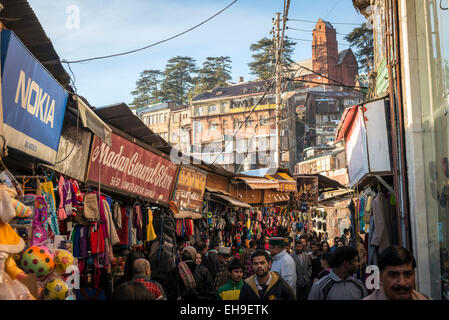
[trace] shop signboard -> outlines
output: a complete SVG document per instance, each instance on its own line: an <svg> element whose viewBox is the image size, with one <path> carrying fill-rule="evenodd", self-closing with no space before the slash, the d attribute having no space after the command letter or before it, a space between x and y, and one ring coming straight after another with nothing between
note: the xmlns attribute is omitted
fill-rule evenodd
<svg viewBox="0 0 449 320"><path fill-rule="evenodd" d="M55 165L54 170L70 177L72 177L79 181L84 181L89 157L89 148L93 134L89 131L79 127L77 128L76 124L64 122Z"/></svg>
<svg viewBox="0 0 449 320"><path fill-rule="evenodd" d="M364 107L364 112L367 141L367 148L369 160L369 167L370 173L379 174L387 174L391 173L389 138L388 134L387 117L385 101L384 99L367 103Z"/></svg>
<svg viewBox="0 0 449 320"><path fill-rule="evenodd" d="M96 136L94 136L91 152L87 177L87 181L97 183L151 200L168 204L170 200L170 196L174 185L177 171L177 165L166 159L129 141L114 133L111 133L111 148L107 145Z"/></svg>
<svg viewBox="0 0 449 320"><path fill-rule="evenodd" d="M383 59L378 69L376 80L376 94L379 96L386 92L389 86L388 70L386 62L386 58L383 58Z"/></svg>
<svg viewBox="0 0 449 320"><path fill-rule="evenodd" d="M300 200L302 202L306 202L308 205L310 207L318 205L318 177L312 176L313 177L307 176L296 176L298 190L297 194L295 191L295 198Z"/></svg>
<svg viewBox="0 0 449 320"><path fill-rule="evenodd" d="M182 166L180 170L177 184L174 197L174 201L180 210L195 211L199 212L202 208L203 202L203 196L205 191L206 183L206 174L199 171L195 169L184 166Z"/></svg>
<svg viewBox="0 0 449 320"><path fill-rule="evenodd" d="M365 175L369 173L368 158L367 150L366 131L364 124L363 118L363 114L362 109L358 108L356 116L348 135L346 139L346 152L348 164L349 178L349 185L351 188L357 184Z"/></svg>
<svg viewBox="0 0 449 320"><path fill-rule="evenodd" d="M68 97L68 93L26 48L11 30L1 30L1 46L3 109L4 132L8 147L15 148L43 161L54 164L58 149L61 131Z"/></svg>

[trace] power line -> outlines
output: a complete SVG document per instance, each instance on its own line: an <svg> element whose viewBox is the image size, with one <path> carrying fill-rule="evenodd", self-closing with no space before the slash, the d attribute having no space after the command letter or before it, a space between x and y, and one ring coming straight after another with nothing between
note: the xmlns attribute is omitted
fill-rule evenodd
<svg viewBox="0 0 449 320"><path fill-rule="evenodd" d="M355 89L355 88L359 88L364 89L361 87L355 86L351 86L340 84L334 84L318 82L307 80L297 80L293 79L294 82L302 82L316 84L326 85L331 86L335 86L348 88L353 89L353 90L358 92L362 93L364 92Z"/></svg>
<svg viewBox="0 0 449 320"><path fill-rule="evenodd" d="M326 76L320 73L296 63L290 59L289 60L290 62L299 66L299 67L309 71L315 74L323 77L334 82L339 85L339 86L352 88L355 91L359 91L357 92L364 93L360 91L353 88L356 88L356 86L348 86L336 80ZM317 83L320 84L324 84L322 83ZM307 82L309 81L305 81L303 82ZM330 83L329 85L331 85ZM360 86L359 88L361 88Z"/></svg>
<svg viewBox="0 0 449 320"><path fill-rule="evenodd" d="M313 40L305 39L294 38L292 37L286 36L287 39L290 39L298 41L313 42ZM338 42L338 44L351 47L352 45L346 43L340 42Z"/></svg>
<svg viewBox="0 0 449 320"><path fill-rule="evenodd" d="M310 30L300 29L292 27L287 27L288 30L292 30L304 32L313 33L314 31L315 30ZM347 34L336 32L337 35L342 35L344 36L349 35Z"/></svg>
<svg viewBox="0 0 449 320"><path fill-rule="evenodd" d="M350 25L359 26L364 23L353 23L335 22L330 22L331 24L340 25ZM299 19L290 18L287 20L296 21L309 23L313 23L315 24L318 22L316 21L307 20Z"/></svg>
<svg viewBox="0 0 449 320"><path fill-rule="evenodd" d="M84 59L71 61L63 60L55 60L47 62L47 64L62 63L71 64L103 59L115 57L129 54L144 50L149 48L176 38L193 30L204 24L220 14L226 10L239 0L235 0L224 8L212 16L198 24L180 33L168 38L138 49L128 51L120 53Z"/></svg>

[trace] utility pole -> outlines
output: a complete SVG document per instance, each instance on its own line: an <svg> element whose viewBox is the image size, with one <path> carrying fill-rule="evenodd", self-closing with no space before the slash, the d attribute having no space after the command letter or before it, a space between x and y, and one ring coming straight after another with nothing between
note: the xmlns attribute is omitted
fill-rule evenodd
<svg viewBox="0 0 449 320"><path fill-rule="evenodd" d="M280 20L280 13L276 13L276 19L274 20L275 30L275 56L276 60L275 69L276 93L276 145L276 149L277 167L280 168L281 166L281 149L280 145L281 141L281 124L280 120L281 114L281 85L282 63L281 51Z"/></svg>

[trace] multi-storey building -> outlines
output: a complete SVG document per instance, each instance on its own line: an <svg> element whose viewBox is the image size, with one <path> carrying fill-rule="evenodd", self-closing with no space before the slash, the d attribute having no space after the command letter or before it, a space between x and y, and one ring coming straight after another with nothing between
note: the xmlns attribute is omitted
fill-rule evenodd
<svg viewBox="0 0 449 320"><path fill-rule="evenodd" d="M191 137L192 133L191 118L191 108L185 108L170 112L169 123L169 128L170 134L168 142L176 149L183 152L184 154L188 154L192 151L191 148Z"/></svg>
<svg viewBox="0 0 449 320"><path fill-rule="evenodd" d="M185 106L180 106L172 102L163 102L154 104L147 107L143 107L135 110L136 115L155 133L158 134L169 143L180 143L177 135L173 136L172 127L174 132L178 134L180 128L177 122L174 127L170 125L171 123L171 116L175 114L180 116L179 125L181 120L182 116L184 116L184 124L187 117L189 120L189 109ZM184 113L180 112L184 110ZM185 115L187 112L187 116Z"/></svg>
<svg viewBox="0 0 449 320"><path fill-rule="evenodd" d="M306 108L306 113L304 121L306 125L305 148L319 145L332 143L335 139L335 133L342 116L344 109L351 106L359 104L363 99L363 94L356 92L324 91L309 91L307 95L305 110Z"/></svg>
<svg viewBox="0 0 449 320"><path fill-rule="evenodd" d="M239 172L247 170L273 166L273 164L278 162L275 151L281 146L281 165L286 166L292 169L296 161L296 146L294 142L296 137L295 122L295 108L291 93L283 95L282 125L286 130L280 130L281 142L277 143L276 116L276 102L270 80L245 82L225 87L218 87L193 97L191 106L192 114L192 129L193 156L208 162L213 162L220 165L233 172Z"/></svg>

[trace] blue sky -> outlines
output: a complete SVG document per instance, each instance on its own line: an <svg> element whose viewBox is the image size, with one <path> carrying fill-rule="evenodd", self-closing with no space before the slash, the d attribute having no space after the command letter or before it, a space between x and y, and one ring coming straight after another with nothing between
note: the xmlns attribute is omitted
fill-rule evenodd
<svg viewBox="0 0 449 320"><path fill-rule="evenodd" d="M139 48L172 36L185 30L208 18L233 1L229 0L167 0L163 1L147 0L130 0L126 1L110 0L28 0L60 57L69 61L121 52ZM240 75L246 80L253 80L248 64L251 60L250 44L255 43L269 33L275 13L283 10L283 0L240 0L230 8L212 20L187 34L144 51L125 56L71 65L75 76L78 93L86 97L92 105L99 107L120 102L130 103L132 99L131 93L142 70L147 69L163 70L168 59L177 56L189 56L195 59L199 67L207 56L230 56L232 60L232 81L237 82ZM364 23L364 17L358 14L352 6L352 0L292 0L288 18L316 21L321 17L331 22L356 23ZM66 28L66 21L69 17L65 10L72 5L78 6L80 15L80 29L70 29ZM296 61L311 58L311 42L298 41L293 57ZM299 29L312 30L315 24L295 21L289 21L288 26ZM302 39L313 39L311 33L288 30L287 36ZM349 33L356 26L335 24L338 33ZM344 42L342 35L336 35L339 41ZM348 47L340 45L340 50Z"/></svg>

